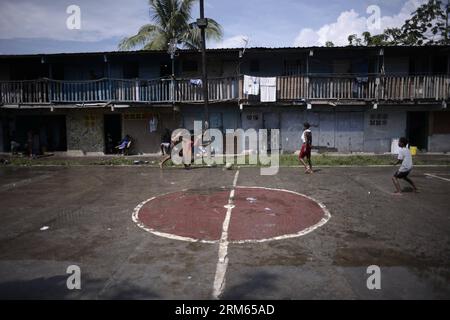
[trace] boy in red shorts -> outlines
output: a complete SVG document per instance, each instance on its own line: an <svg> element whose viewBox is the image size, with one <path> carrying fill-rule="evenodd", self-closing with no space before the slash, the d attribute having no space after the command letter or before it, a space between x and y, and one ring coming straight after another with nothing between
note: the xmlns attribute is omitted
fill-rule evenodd
<svg viewBox="0 0 450 320"><path fill-rule="evenodd" d="M310 129L310 125L307 121L304 124L304 130L302 134L302 145L299 156L299 159L305 167L305 173L313 173L311 159L312 137L312 133ZM304 159L306 157L308 164L306 163Z"/></svg>

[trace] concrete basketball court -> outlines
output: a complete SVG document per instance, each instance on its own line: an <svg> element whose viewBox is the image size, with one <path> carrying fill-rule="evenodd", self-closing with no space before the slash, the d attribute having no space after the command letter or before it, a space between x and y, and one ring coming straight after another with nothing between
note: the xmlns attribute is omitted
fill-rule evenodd
<svg viewBox="0 0 450 320"><path fill-rule="evenodd" d="M345 168L319 168L314 175L304 175L302 168L282 168L276 176L260 176L258 168L194 168L190 170L172 168L79 166L75 167L4 167L0 168L0 298L63 299L368 299L450 299L450 167L415 167L411 176L421 191L415 195L403 181L404 195L394 197L391 176L395 167ZM381 267L381 290L369 290L366 285L367 269L371 264ZM66 268L77 264L81 269L81 290L68 290Z"/></svg>

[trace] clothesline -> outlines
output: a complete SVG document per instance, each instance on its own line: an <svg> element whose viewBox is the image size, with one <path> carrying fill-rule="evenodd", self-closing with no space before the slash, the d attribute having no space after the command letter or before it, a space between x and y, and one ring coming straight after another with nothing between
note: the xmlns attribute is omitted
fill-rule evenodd
<svg viewBox="0 0 450 320"><path fill-rule="evenodd" d="M256 77L252 76L244 75L244 94L251 95L260 95L260 102L276 102L276 77Z"/></svg>

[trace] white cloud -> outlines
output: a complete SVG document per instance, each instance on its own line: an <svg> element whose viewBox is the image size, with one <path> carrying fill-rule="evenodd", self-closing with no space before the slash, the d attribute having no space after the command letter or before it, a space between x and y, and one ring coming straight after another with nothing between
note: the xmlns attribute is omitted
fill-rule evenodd
<svg viewBox="0 0 450 320"><path fill-rule="evenodd" d="M383 16L381 7L380 28L378 29L373 25L367 22L372 13L367 14L367 16L359 14L352 9L350 10L341 12L336 21L332 23L323 25L323 26L316 30L309 28L302 29L294 40L294 46L324 46L327 41L331 41L336 45L340 46L344 45L348 45L348 36L351 34L356 34L360 36L365 30L375 34L381 33L384 29L403 25L404 21L409 18L414 10L422 4L426 2L425 0L407 0L398 14L390 16Z"/></svg>
<svg viewBox="0 0 450 320"><path fill-rule="evenodd" d="M220 42L214 43L210 46L213 48L237 48L244 47L246 43L246 41L249 41L249 37L244 35L238 35L225 39Z"/></svg>

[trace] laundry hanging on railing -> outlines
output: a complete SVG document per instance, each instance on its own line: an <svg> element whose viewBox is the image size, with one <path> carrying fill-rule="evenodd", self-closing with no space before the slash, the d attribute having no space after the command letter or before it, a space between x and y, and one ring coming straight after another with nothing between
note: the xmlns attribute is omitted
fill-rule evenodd
<svg viewBox="0 0 450 320"><path fill-rule="evenodd" d="M356 77L352 85L352 87L353 97L357 97L358 94L360 90L362 90L364 86L364 84L368 83L368 77Z"/></svg>
<svg viewBox="0 0 450 320"><path fill-rule="evenodd" d="M260 78L258 77L256 77L244 75L244 89L243 87L244 94L249 95L257 95L259 94Z"/></svg>
<svg viewBox="0 0 450 320"><path fill-rule="evenodd" d="M367 83L368 81L368 77L356 77L356 81L359 83Z"/></svg>
<svg viewBox="0 0 450 320"><path fill-rule="evenodd" d="M201 87L202 85L202 79L190 79L190 84L197 87Z"/></svg>
<svg viewBox="0 0 450 320"><path fill-rule="evenodd" d="M263 102L275 102L276 100L276 77L261 77L260 79L259 77L260 83L260 101Z"/></svg>

